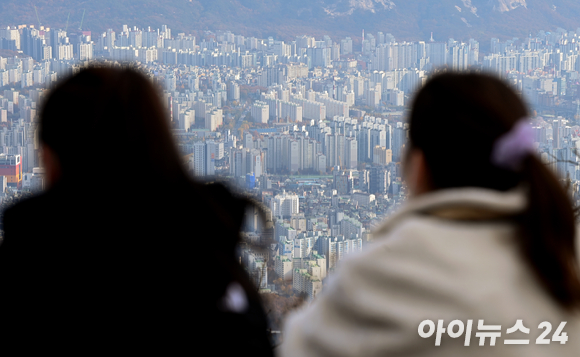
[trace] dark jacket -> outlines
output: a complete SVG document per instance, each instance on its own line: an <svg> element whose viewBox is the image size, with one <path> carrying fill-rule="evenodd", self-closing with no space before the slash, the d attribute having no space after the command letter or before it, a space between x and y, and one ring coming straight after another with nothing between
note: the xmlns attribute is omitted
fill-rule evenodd
<svg viewBox="0 0 580 357"><path fill-rule="evenodd" d="M74 183L61 183L42 194L21 202L5 211L3 220L5 236L0 252L0 348L17 347L22 351L56 351L103 350L150 351L157 348L168 350L174 348L192 352L211 349L211 355L244 354L272 355L267 333L266 319L258 296L234 255L246 203L235 198L222 186L183 185L178 188L143 187L126 193L104 189L88 190ZM248 311L242 313L225 312L219 306L227 286L237 280L245 288L250 302Z"/></svg>

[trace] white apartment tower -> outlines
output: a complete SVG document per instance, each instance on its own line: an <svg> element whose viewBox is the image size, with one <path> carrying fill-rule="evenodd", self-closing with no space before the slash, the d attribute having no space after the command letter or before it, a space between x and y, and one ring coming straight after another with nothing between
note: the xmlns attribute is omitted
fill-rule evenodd
<svg viewBox="0 0 580 357"><path fill-rule="evenodd" d="M272 211L272 215L276 217L290 217L295 214L299 213L299 197L295 194L289 194L284 192L280 195L276 195L270 202L270 210Z"/></svg>

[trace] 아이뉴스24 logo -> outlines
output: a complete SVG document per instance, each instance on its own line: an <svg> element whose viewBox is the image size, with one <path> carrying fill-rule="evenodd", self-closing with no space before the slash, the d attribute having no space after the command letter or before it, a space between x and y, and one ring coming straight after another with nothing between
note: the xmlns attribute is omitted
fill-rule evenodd
<svg viewBox="0 0 580 357"><path fill-rule="evenodd" d="M465 334L464 346L470 346L473 327L473 320L469 319L466 324L460 320L453 320L444 328L444 320L437 320L437 324L431 320L425 320L421 322L418 328L419 336L423 338L429 338L435 334L435 346L440 346L442 335L446 334L452 338L458 338ZM564 345L568 340L568 336L563 330L566 324L566 321L560 323L549 339L549 336L553 325L549 322L545 321L539 324L538 329L544 330L540 336L535 340L535 344L549 344L553 341ZM479 346L485 346L488 338L490 346L495 346L497 339L501 338L501 325L484 325L484 320L478 320L475 337L479 339ZM513 326L506 329L506 336L518 331L529 334L531 329L525 327L522 320L517 320ZM531 343L529 339L504 339L503 343L507 345L512 344L526 345Z"/></svg>

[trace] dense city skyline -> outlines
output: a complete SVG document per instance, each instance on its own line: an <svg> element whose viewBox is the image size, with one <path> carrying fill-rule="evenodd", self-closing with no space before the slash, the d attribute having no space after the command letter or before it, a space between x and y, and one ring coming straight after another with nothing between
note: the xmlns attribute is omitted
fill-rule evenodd
<svg viewBox="0 0 580 357"><path fill-rule="evenodd" d="M99 33L87 31L38 28L32 24L0 28L0 162L0 186L5 206L28 192L37 192L45 187L38 133L38 109L53 84L90 64L132 65L141 69L163 91L162 99L178 147L189 172L200 180L226 180L240 193L260 202L268 221L260 225L258 212L249 212L244 230L245 243L238 255L261 292L289 300L301 294L312 300L323 288L325 279L346 255L361 251L372 239L372 229L397 209L408 198L400 167L408 135L407 108L415 93L436 69L485 71L500 76L521 94L530 106L538 153L561 177L570 179L576 201L579 176L576 151L580 146L580 30L540 31L532 36L507 40L491 39L488 52L482 53L477 38L462 42L455 39L400 42L390 33L365 31L363 42L357 45L349 36L334 41L331 37L297 36L291 41L246 37L227 31L203 32L201 37L172 31L170 26L143 29L129 25ZM120 190L131 184L129 179L119 185Z"/></svg>

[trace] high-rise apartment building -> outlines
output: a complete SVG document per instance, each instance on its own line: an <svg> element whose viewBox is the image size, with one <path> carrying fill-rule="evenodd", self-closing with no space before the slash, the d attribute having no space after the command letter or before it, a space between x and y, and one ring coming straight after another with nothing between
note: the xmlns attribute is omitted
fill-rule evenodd
<svg viewBox="0 0 580 357"><path fill-rule="evenodd" d="M193 166L194 174L198 176L213 176L215 173L215 149L213 148L214 142L197 142L193 145L194 151L194 164Z"/></svg>
<svg viewBox="0 0 580 357"><path fill-rule="evenodd" d="M15 187L19 189L22 187L22 182L23 178L22 173L22 168L21 155L0 154L0 176L5 176L7 180L7 185L10 187Z"/></svg>
<svg viewBox="0 0 580 357"><path fill-rule="evenodd" d="M255 101L252 106L251 111L251 115L255 123L267 123L269 118L269 107L267 103L260 101Z"/></svg>
<svg viewBox="0 0 580 357"><path fill-rule="evenodd" d="M283 192L283 193L272 198L270 202L270 209L274 217L287 217L289 218L293 215L299 213L299 197L295 194L291 194Z"/></svg>

